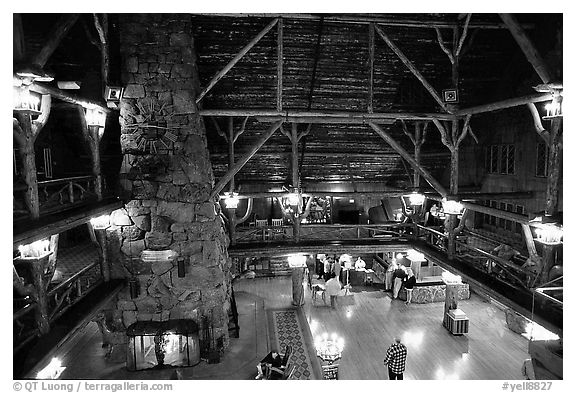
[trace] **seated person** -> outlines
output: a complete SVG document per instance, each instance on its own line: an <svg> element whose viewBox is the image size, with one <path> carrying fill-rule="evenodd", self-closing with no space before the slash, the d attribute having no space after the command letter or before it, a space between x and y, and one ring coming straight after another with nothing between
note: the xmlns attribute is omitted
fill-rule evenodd
<svg viewBox="0 0 576 393"><path fill-rule="evenodd" d="M358 257L356 262L355 263L355 270L364 269L365 269L366 265L365 261Z"/></svg>
<svg viewBox="0 0 576 393"><path fill-rule="evenodd" d="M279 368L283 365L281 356L276 349L270 350L270 352L257 366L258 374L254 379L262 379L268 368Z"/></svg>

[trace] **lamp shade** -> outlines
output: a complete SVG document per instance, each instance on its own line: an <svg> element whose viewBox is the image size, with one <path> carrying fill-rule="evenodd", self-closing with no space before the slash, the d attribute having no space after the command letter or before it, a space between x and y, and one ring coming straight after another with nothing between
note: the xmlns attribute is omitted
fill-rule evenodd
<svg viewBox="0 0 576 393"><path fill-rule="evenodd" d="M442 204L443 208L445 214L453 214L457 215L462 213L463 209L463 205L458 201L454 199L446 199L446 198L442 200Z"/></svg>
<svg viewBox="0 0 576 393"><path fill-rule="evenodd" d="M86 122L88 126L93 126L104 127L105 125L106 117L106 113L103 111L97 108L87 108L85 113L86 121Z"/></svg>
<svg viewBox="0 0 576 393"><path fill-rule="evenodd" d="M561 243L563 235L563 229L560 225L552 223L541 223L534 225L535 229L535 241L543 244L550 245L556 245Z"/></svg>
<svg viewBox="0 0 576 393"><path fill-rule="evenodd" d="M422 206L425 200L425 196L422 194L418 193L414 191L414 192L403 196L408 199L409 205L414 206Z"/></svg>
<svg viewBox="0 0 576 393"><path fill-rule="evenodd" d="M307 267L306 266L306 255L298 254L293 254L295 255L290 255L288 258L288 263L291 268Z"/></svg>
<svg viewBox="0 0 576 393"><path fill-rule="evenodd" d="M106 214L107 215L103 215L96 217L90 218L90 222L94 229L105 229L109 227L110 227L110 216Z"/></svg>
<svg viewBox="0 0 576 393"><path fill-rule="evenodd" d="M224 195L224 199L225 207L229 209L236 209L238 206L240 200L238 196L238 193L232 192L225 192Z"/></svg>

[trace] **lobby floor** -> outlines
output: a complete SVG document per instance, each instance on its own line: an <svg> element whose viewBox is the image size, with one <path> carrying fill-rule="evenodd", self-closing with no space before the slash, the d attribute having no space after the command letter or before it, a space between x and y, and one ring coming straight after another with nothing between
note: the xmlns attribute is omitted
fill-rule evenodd
<svg viewBox="0 0 576 393"><path fill-rule="evenodd" d="M354 379L375 380L387 379L387 371L382 363L386 350L397 334L409 349L405 379L422 380L462 379L469 380L522 379L521 364L527 357L528 340L507 328L503 311L475 294L468 300L459 302L459 306L470 319L469 334L454 337L442 325L443 303L405 305L403 301L392 299L389 294L375 287L355 287L349 296L338 298L339 303L334 310L318 299L313 305L310 292L306 289L303 310L313 336L327 332L344 337L345 347L340 364L339 379ZM269 352L270 340L266 310L291 307L291 277L275 277L237 280L234 285L240 320L240 338L231 340L231 346L218 364L201 363L193 367L180 369L182 379L228 380L233 379L249 380L254 378L256 362ZM174 370L149 370L129 373L122 362L105 359L97 326L93 321L51 355L59 357L66 368L61 379L175 379Z"/></svg>

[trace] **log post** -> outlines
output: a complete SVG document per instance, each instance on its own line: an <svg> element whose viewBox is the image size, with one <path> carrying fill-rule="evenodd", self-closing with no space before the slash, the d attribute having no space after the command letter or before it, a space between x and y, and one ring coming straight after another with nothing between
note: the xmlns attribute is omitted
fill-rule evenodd
<svg viewBox="0 0 576 393"><path fill-rule="evenodd" d="M110 262L108 256L106 229L94 229L94 233L95 233L98 244L101 250L101 259L100 261L101 273L104 283L110 281L111 277L111 273Z"/></svg>
<svg viewBox="0 0 576 393"><path fill-rule="evenodd" d="M558 191L560 176L560 172L562 157L562 118L553 118L550 133L550 143L548 161L548 179L546 195L546 200L545 215L552 217L556 216L558 212ZM544 283L549 281L549 273L551 268L557 264L557 251L559 246L543 244L542 259L543 269L539 277L538 283Z"/></svg>
<svg viewBox="0 0 576 393"><path fill-rule="evenodd" d="M232 245L236 244L236 233L235 228L237 224L236 213L236 209L234 208L227 208L229 229L230 244Z"/></svg>
<svg viewBox="0 0 576 393"><path fill-rule="evenodd" d="M38 187L37 176L37 172L35 160L34 139L30 132L24 130L22 137L23 138L15 138L19 143L19 149L23 167L23 175L26 186L25 198L25 202L32 219L38 219L40 215ZM28 116L23 116L20 121L23 130L30 128L30 121Z"/></svg>
<svg viewBox="0 0 576 393"><path fill-rule="evenodd" d="M93 125L87 126L85 111L83 107L78 106L77 109L80 120L81 130L84 137L90 148L92 165L92 173L95 178L95 192L99 201L103 200L103 186L101 170L100 147L100 139L99 126Z"/></svg>
<svg viewBox="0 0 576 393"><path fill-rule="evenodd" d="M35 298L37 305L35 312L35 316L38 329L41 335L47 334L50 329L48 309L47 284L45 278L44 269L45 265L48 261L50 254L48 253L38 258L26 259L32 275L32 283L35 289Z"/></svg>

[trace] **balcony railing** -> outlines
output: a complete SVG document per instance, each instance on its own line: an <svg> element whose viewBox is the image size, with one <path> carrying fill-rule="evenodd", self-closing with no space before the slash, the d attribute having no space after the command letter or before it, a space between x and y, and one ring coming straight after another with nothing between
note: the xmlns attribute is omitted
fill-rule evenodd
<svg viewBox="0 0 576 393"><path fill-rule="evenodd" d="M96 180L96 176L78 176L66 178L38 182L38 203L41 215L44 215L65 210L93 201L97 201L97 195L95 190ZM14 219L21 219L29 216L29 212L26 207L25 198L26 186L21 184L13 186L13 209Z"/></svg>
<svg viewBox="0 0 576 393"><path fill-rule="evenodd" d="M355 225L335 224L306 224L300 226L300 241L313 240L333 240L356 239L389 238L398 238L411 226L400 223L391 223L389 224ZM271 226L255 227L236 227L236 243L264 242L275 242L279 241L294 242L294 232L292 226Z"/></svg>

